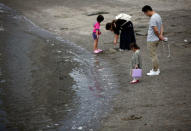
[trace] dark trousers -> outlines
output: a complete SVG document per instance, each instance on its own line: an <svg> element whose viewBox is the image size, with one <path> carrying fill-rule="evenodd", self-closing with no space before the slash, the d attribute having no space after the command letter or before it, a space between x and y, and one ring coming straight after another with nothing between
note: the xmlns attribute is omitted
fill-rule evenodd
<svg viewBox="0 0 191 131"><path fill-rule="evenodd" d="M130 44L132 43L136 43L136 40L134 32L133 24L131 22L124 26L122 30L121 29L120 40L120 49L126 50L130 50Z"/></svg>

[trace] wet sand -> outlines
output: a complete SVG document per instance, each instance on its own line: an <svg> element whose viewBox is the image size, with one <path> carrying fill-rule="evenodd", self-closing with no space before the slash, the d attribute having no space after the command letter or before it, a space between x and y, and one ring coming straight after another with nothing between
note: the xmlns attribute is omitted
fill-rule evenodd
<svg viewBox="0 0 191 131"><path fill-rule="evenodd" d="M44 1L39 1L35 0L31 1L25 1L17 0L13 1L5 0L0 0L6 4L22 13L40 26L50 31L60 35L66 39L72 41L91 52L92 50L92 40L91 36L92 26L95 21L96 16L87 16L87 14L97 11L106 11L110 13L105 15L105 20L102 26L102 34L100 43L100 47L106 50L105 53L96 56L106 62L112 70L113 75L117 78L118 88L119 93L113 97L113 111L101 121L102 125L98 130L109 131L113 131L117 130L124 131L134 131L138 130L143 131L148 131L152 130L161 131L176 130L189 131L191 126L191 107L190 103L191 99L190 78L191 69L190 64L190 54L191 16L191 2L188 0L167 0L156 1L152 0L147 1L145 0L141 1L137 0L133 1L126 1L122 0L114 1L94 1L90 0L86 1L78 0L79 1L69 0L63 1L59 0L53 1L48 0ZM136 32L137 42L140 46L142 51L144 74L151 68L150 59L146 47L146 33L149 19L142 14L141 7L146 4L151 4L156 11L161 14L165 27L165 36L169 37L169 42L171 49L171 57L167 58L168 54L166 44L164 49L162 45L158 49L160 62L161 75L156 77L148 77L144 75L139 84L135 85L130 85L129 82L131 79L129 72L131 52L113 52L108 49L113 47L112 42L112 34L104 30L104 24L107 22L112 20L117 13L124 12L133 15L133 20ZM184 40L188 40L188 42L184 42Z"/></svg>
<svg viewBox="0 0 191 131"><path fill-rule="evenodd" d="M0 48L1 56L1 61L0 65L1 69L0 87L1 91L0 116L2 116L0 122L0 130L32 131L41 130L76 130L80 129L87 130L91 129L95 130L99 128L100 124L99 120L109 112L111 107L109 103L115 87L110 85L109 83L115 83L110 70L104 62L99 63L100 59L95 57L91 54L82 48L71 42L66 40L59 36L51 33L37 26L25 17L19 14L13 10L1 4L0 6L1 10L0 18L1 18L1 30L0 34L1 44Z"/></svg>

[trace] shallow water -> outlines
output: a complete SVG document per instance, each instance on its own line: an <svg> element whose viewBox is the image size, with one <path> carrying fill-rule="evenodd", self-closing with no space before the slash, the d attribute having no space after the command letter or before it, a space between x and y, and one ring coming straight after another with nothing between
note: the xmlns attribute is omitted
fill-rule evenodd
<svg viewBox="0 0 191 131"><path fill-rule="evenodd" d="M0 129L5 130L9 129L20 130L67 130L98 130L99 128L101 119L111 111L112 107L109 103L116 91L117 84L111 70L103 60L77 45L45 30L37 26L28 19L0 3L0 15L2 19L2 24L4 29L1 33L1 39L3 43L0 50L3 55L3 62L0 63L2 70L3 76L0 80L5 80L4 84L0 84L1 88L2 103L0 100L0 116L2 116Z"/></svg>

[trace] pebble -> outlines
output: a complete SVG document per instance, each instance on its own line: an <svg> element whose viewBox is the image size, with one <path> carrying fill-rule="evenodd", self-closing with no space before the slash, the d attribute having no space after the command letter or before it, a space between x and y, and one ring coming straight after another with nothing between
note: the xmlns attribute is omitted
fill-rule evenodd
<svg viewBox="0 0 191 131"><path fill-rule="evenodd" d="M51 40L46 40L47 43L51 42L49 41Z"/></svg>
<svg viewBox="0 0 191 131"><path fill-rule="evenodd" d="M4 31L4 28L2 27L0 27L0 31Z"/></svg>
<svg viewBox="0 0 191 131"><path fill-rule="evenodd" d="M72 130L75 130L76 128L75 124L72 128Z"/></svg>
<svg viewBox="0 0 191 131"><path fill-rule="evenodd" d="M56 52L61 53L63 51L58 51Z"/></svg>
<svg viewBox="0 0 191 131"><path fill-rule="evenodd" d="M55 124L53 125L58 126L60 124Z"/></svg>
<svg viewBox="0 0 191 131"><path fill-rule="evenodd" d="M4 13L4 11L0 9L0 13Z"/></svg>
<svg viewBox="0 0 191 131"><path fill-rule="evenodd" d="M0 80L0 83L5 83L7 81L5 80Z"/></svg>
<svg viewBox="0 0 191 131"><path fill-rule="evenodd" d="M61 37L56 37L56 39L60 41L65 42L65 40Z"/></svg>
<svg viewBox="0 0 191 131"><path fill-rule="evenodd" d="M71 110L73 109L69 109L65 111L70 112L73 111Z"/></svg>
<svg viewBox="0 0 191 131"><path fill-rule="evenodd" d="M84 128L80 126L79 128L78 126L78 130L82 130Z"/></svg>
<svg viewBox="0 0 191 131"><path fill-rule="evenodd" d="M45 127L50 128L50 126L48 125Z"/></svg>
<svg viewBox="0 0 191 131"><path fill-rule="evenodd" d="M185 39L184 42L188 42L189 41Z"/></svg>

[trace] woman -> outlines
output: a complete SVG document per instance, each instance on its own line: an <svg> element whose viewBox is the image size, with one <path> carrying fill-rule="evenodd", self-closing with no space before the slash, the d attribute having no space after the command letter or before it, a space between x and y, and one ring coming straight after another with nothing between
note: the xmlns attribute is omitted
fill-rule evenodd
<svg viewBox="0 0 191 131"><path fill-rule="evenodd" d="M106 24L106 30L110 30L110 31L114 32L115 35L114 40L114 44L116 45L119 38L119 34L120 36L120 49L125 50L130 50L130 45L131 43L135 43L136 45L136 41L134 32L133 23L131 21L127 21L122 19L116 19L118 20L113 20L113 22L109 23Z"/></svg>

